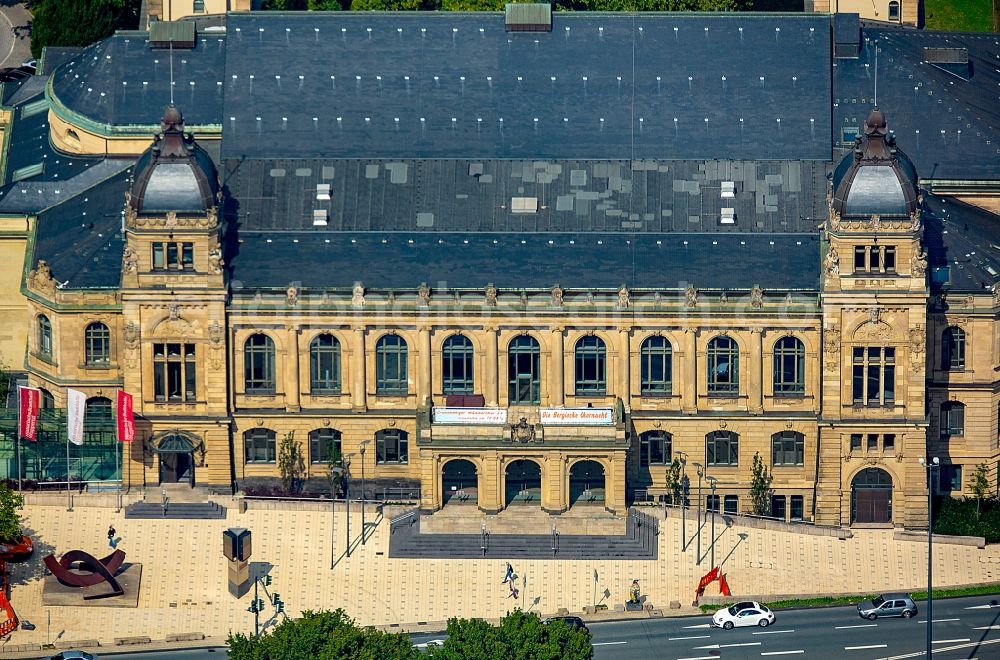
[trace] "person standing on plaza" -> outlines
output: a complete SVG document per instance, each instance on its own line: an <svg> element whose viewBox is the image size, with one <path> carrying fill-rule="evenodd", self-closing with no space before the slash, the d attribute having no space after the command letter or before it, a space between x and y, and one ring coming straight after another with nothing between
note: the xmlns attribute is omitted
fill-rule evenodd
<svg viewBox="0 0 1000 660"><path fill-rule="evenodd" d="M113 525L109 525L108 534L107 532L109 546L113 549L115 549L117 545L116 537L116 531Z"/></svg>
<svg viewBox="0 0 1000 660"><path fill-rule="evenodd" d="M514 578L514 571L512 566L510 562L506 562L506 570L504 579L502 580L502 584L505 583L512 582Z"/></svg>

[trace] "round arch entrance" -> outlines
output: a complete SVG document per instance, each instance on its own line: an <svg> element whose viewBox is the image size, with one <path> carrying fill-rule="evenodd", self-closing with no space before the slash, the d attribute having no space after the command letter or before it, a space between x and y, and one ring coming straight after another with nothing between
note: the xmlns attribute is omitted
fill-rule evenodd
<svg viewBox="0 0 1000 660"><path fill-rule="evenodd" d="M515 460L507 465L505 472L505 500L506 506L522 504L528 504L541 505L541 466L533 460Z"/></svg>
<svg viewBox="0 0 1000 660"><path fill-rule="evenodd" d="M606 487L605 480L605 471L603 465L596 461L589 460L575 462L571 467L569 473L569 503L571 507L580 504L604 504Z"/></svg>
<svg viewBox="0 0 1000 660"><path fill-rule="evenodd" d="M877 468L866 468L857 473L852 480L851 489L851 523L890 523L892 519L892 494L893 488L892 477L884 470Z"/></svg>
<svg viewBox="0 0 1000 660"><path fill-rule="evenodd" d="M465 459L454 459L445 463L442 469L442 504L478 504L478 478L477 469L474 463Z"/></svg>

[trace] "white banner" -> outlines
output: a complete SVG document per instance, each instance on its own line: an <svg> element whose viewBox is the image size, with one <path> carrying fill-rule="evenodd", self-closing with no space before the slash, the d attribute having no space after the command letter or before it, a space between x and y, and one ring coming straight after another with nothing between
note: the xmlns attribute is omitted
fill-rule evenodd
<svg viewBox="0 0 1000 660"><path fill-rule="evenodd" d="M432 411L432 419L433 423L459 424L504 425L507 421L507 410L502 408L473 408L451 407L434 407Z"/></svg>
<svg viewBox="0 0 1000 660"><path fill-rule="evenodd" d="M585 408L551 409L541 408L539 412L541 425L575 425L588 426L613 425L613 410L600 408Z"/></svg>
<svg viewBox="0 0 1000 660"><path fill-rule="evenodd" d="M67 422L68 440L77 445L83 445L83 430L86 402L87 398L85 393L68 388L67 391Z"/></svg>

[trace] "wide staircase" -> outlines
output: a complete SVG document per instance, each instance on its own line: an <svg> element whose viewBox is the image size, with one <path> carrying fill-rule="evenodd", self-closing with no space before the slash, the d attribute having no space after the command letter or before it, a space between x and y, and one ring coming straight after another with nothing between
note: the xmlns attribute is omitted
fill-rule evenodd
<svg viewBox="0 0 1000 660"><path fill-rule="evenodd" d="M205 489L197 487L193 488L185 484L170 484L155 488L147 489L145 499L125 507L125 518L162 519L224 519L226 515L226 508L208 499L209 492Z"/></svg>
<svg viewBox="0 0 1000 660"><path fill-rule="evenodd" d="M417 508L392 519L390 526L389 556L393 558L458 558L591 559L617 559L656 560L659 523L655 518L635 509L631 509L624 522L624 534L568 534L550 530L545 534L544 527L532 534L515 534L495 533L490 531L491 518L483 515L479 533L420 533L421 515Z"/></svg>

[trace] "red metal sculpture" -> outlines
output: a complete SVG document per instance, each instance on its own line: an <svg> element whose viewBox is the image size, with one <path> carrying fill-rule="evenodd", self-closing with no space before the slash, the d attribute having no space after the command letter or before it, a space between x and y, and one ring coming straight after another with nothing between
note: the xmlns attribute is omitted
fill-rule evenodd
<svg viewBox="0 0 1000 660"><path fill-rule="evenodd" d="M116 550L111 554L99 560L86 552L78 550L66 552L58 561L50 554L44 558L44 562L52 574L64 585L75 587L90 587L106 581L113 590L108 593L84 596L85 600L123 595L124 591L119 582L115 579L115 575L122 566L126 555L122 550ZM73 572L73 568L90 572L86 573ZM72 564L79 564L75 568Z"/></svg>
<svg viewBox="0 0 1000 660"><path fill-rule="evenodd" d="M0 543L0 636L5 636L16 630L19 621L8 598L9 589L7 563L25 561L33 552L33 544L29 536L23 536L15 542Z"/></svg>

